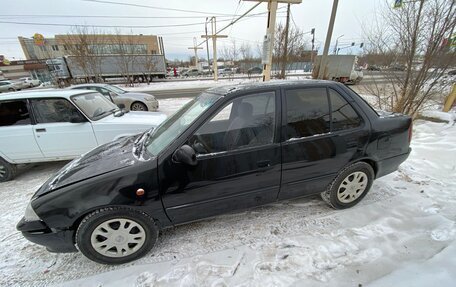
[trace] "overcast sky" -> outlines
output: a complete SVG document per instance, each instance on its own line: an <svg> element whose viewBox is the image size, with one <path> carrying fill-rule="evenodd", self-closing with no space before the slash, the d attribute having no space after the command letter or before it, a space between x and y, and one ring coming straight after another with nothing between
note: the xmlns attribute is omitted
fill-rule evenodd
<svg viewBox="0 0 456 287"><path fill-rule="evenodd" d="M172 27L122 28L122 32L140 34L151 34L163 36L166 55L169 59L179 58L186 59L194 53L186 48L193 45L193 37L197 37L197 42L202 42L200 37L204 32L204 21L207 16L217 15L217 29L222 28L233 19L230 15L244 13L257 2L233 0L110 0L105 2L115 2L192 11L190 12L165 10L148 7L129 6L80 0L3 0L0 14L0 55L4 55L11 60L25 58L16 36L30 37L35 33L40 33L47 37L51 37L56 34L66 34L71 31L71 27L59 25L74 25L78 24L91 25L124 26L148 26L181 25ZM363 25L368 25L387 0L340 0L333 37L332 46L338 36L345 35L339 40L343 47L355 41L357 47L363 40ZM316 28L316 46L323 46L324 39L327 31L333 0L303 0L301 5L292 5L291 11L292 17L291 25L295 25L308 32L312 28ZM230 45L230 39L235 39L237 45L246 42L251 44L254 52L265 34L267 17L263 15L244 19L225 31L229 38L219 41L217 46ZM277 21L285 22L286 4L279 4L280 12ZM254 14L267 11L267 4L263 3L250 13ZM100 16L145 17L143 18L94 18L88 16ZM101 27L96 29L112 34L116 28ZM201 49L198 57L205 57L206 51ZM37 16L29 17L22 15L54 15L51 17ZM37 23L58 24L53 26L37 25ZM36 24L13 24L4 22L34 23ZM355 49L351 52L358 53L359 49ZM156 18L158 17L177 17L175 18ZM69 16L84 16L82 17L67 17Z"/></svg>

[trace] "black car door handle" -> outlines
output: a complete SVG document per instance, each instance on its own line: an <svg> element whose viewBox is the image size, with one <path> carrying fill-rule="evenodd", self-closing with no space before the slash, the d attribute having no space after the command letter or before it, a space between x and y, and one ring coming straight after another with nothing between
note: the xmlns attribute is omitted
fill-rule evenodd
<svg viewBox="0 0 456 287"><path fill-rule="evenodd" d="M257 162L257 166L260 168L270 167L270 160L262 160L264 161L259 161Z"/></svg>
<svg viewBox="0 0 456 287"><path fill-rule="evenodd" d="M44 128L40 128L35 130L37 131L35 132L46 132L46 129Z"/></svg>

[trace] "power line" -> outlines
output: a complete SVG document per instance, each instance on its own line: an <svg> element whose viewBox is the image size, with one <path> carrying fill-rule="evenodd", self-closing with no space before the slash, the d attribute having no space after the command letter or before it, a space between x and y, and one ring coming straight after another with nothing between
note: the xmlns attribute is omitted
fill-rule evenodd
<svg viewBox="0 0 456 287"><path fill-rule="evenodd" d="M154 6L138 4L119 2L100 0L83 0L81 1L89 2L118 5L145 8L155 9L160 10L173 11L189 13L203 14L208 15L208 14L218 16L229 16L231 17L233 15L221 13L206 12L202 11L189 10L181 9L169 8Z"/></svg>
<svg viewBox="0 0 456 287"><path fill-rule="evenodd" d="M200 18L198 19L206 18L206 16L132 16L110 15L74 15L52 14L0 14L0 17L5 17L38 18L99 18L116 19L114 18L123 19L187 19ZM264 15L268 13L266 12L249 15L249 17L254 17ZM232 15L228 16L217 16L223 18L233 18L241 15ZM4 19L7 20L9 19Z"/></svg>
<svg viewBox="0 0 456 287"><path fill-rule="evenodd" d="M79 24L75 24L53 23L47 23L27 22L9 21L5 21L1 20L0 23L7 24L29 25L44 26L53 26L72 27L76 26L87 27L94 27L117 28L151 28L174 27L191 26L195 25L204 25L205 23L206 22L190 23L180 24L158 25L97 25Z"/></svg>
<svg viewBox="0 0 456 287"><path fill-rule="evenodd" d="M233 25L238 21L245 16L251 11L261 4L261 2L259 2L256 4L239 17L235 20L233 21L229 24L220 30L219 31L215 31L215 34L213 34L214 37L229 27ZM208 41L209 38L206 39L197 45L199 46L203 44Z"/></svg>
<svg viewBox="0 0 456 287"><path fill-rule="evenodd" d="M191 26L198 25L204 25L206 22L197 22L181 24L177 24L155 25L108 25L86 24L77 24L55 23L29 22L11 21L0 20L0 23L7 24L27 25L46 26L51 26L72 27L76 26L87 27L91 27L114 28L134 28L138 29L147 28L154 28L175 27ZM226 22L231 21L232 24L244 16L243 15L233 22L233 21L229 19L224 19L218 21L220 22ZM253 14L246 17L249 18L257 16L265 13L256 13L258 14Z"/></svg>

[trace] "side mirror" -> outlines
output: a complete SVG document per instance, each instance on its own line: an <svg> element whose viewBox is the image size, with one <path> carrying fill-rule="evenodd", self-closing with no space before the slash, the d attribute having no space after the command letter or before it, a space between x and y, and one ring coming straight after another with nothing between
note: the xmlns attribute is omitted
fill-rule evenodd
<svg viewBox="0 0 456 287"><path fill-rule="evenodd" d="M80 115L72 115L70 118L70 123L81 123L87 121Z"/></svg>
<svg viewBox="0 0 456 287"><path fill-rule="evenodd" d="M125 105L123 104L119 104L117 105L121 110L125 109Z"/></svg>
<svg viewBox="0 0 456 287"><path fill-rule="evenodd" d="M176 150L172 156L172 158L173 162L177 163L181 163L192 166L198 165L197 164L196 154L193 148L187 145L183 145L183 146Z"/></svg>

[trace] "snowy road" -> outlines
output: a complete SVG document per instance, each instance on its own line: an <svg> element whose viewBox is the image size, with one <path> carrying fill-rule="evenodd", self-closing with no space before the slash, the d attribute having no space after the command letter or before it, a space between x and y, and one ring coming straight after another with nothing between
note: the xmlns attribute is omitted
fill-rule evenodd
<svg viewBox="0 0 456 287"><path fill-rule="evenodd" d="M340 211L332 210L317 197L307 198L278 203L239 213L226 215L166 230L161 235L154 249L145 257L135 262L119 266L104 266L91 262L80 254L50 254L43 248L28 242L15 229L15 225L22 216L30 197L43 182L65 163L38 164L23 171L14 181L0 184L0 251L0 286L44 286L58 284L73 286L306 286L367 286L430 286L443 286L456 281L456 242L456 125L420 121L415 124L412 155L399 171L377 180L370 192L360 204L351 209ZM189 99L160 100L161 110L171 114Z"/></svg>

